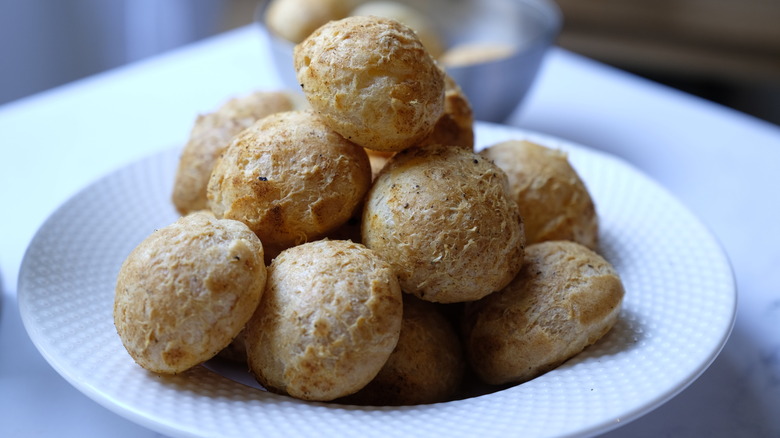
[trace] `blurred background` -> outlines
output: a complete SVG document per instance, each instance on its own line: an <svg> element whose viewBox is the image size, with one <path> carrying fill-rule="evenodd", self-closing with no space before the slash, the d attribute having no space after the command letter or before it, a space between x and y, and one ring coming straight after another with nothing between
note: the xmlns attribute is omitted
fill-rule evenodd
<svg viewBox="0 0 780 438"><path fill-rule="evenodd" d="M564 15L564 29L557 42L560 46L600 61L739 110L780 125L780 1L772 0L556 0ZM252 23L257 0L0 0L0 105L97 73L148 57L212 35Z"/></svg>

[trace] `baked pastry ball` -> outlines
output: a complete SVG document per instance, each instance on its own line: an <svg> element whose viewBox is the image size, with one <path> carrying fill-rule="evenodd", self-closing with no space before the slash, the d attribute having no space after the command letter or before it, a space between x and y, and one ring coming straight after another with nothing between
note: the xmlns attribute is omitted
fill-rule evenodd
<svg viewBox="0 0 780 438"><path fill-rule="evenodd" d="M217 219L207 212L196 212L154 232L132 251L122 265L117 278L113 315L116 329L127 351L139 365L153 372L165 374L180 373L213 357L236 337L254 312L263 293L266 282L266 267L263 261L263 246L255 234L241 222Z"/></svg>
<svg viewBox="0 0 780 438"><path fill-rule="evenodd" d="M529 245L526 249L524 266L516 278L504 289L478 301L465 304L464 333L464 345L468 359L477 375L488 384L520 383L531 379L556 367L598 340L610 330L618 319L624 294L622 282L613 266L595 252L580 244L569 241L550 241Z"/></svg>
<svg viewBox="0 0 780 438"><path fill-rule="evenodd" d="M307 400L328 401L357 392L375 377L396 346L400 335L403 307L400 287L390 266L375 253L362 245L348 241L320 240L289 248L277 256L269 267L267 288L255 314L246 326L245 337L250 369L260 383L268 390Z"/></svg>
<svg viewBox="0 0 780 438"><path fill-rule="evenodd" d="M570 163L565 152L546 147L527 141L508 141L493 145L483 150L481 154L491 160L507 173L511 193L518 205L525 224L526 239L528 244L551 240L573 240L597 251L598 246L598 218L594 203L586 186Z"/></svg>
<svg viewBox="0 0 780 438"><path fill-rule="evenodd" d="M356 0L271 0L264 18L266 26L275 34L291 42L298 43L303 40L317 28L332 20L340 19L348 15L350 11L360 1Z"/></svg>
<svg viewBox="0 0 780 438"><path fill-rule="evenodd" d="M370 1L365 3L361 4L351 11L350 15L367 16L378 16L393 19L413 29L417 34L423 45L434 58L438 57L443 51L444 46L439 31L431 20L424 14L412 6L396 1Z"/></svg>
<svg viewBox="0 0 780 438"><path fill-rule="evenodd" d="M348 139L366 148L385 151L398 151L415 144L430 133L443 112L444 104L444 75L412 29L394 20L372 16L353 16L325 24L294 48L294 63L298 80L308 101L330 127Z"/></svg>
<svg viewBox="0 0 780 438"><path fill-rule="evenodd" d="M508 193L506 175L487 159L466 149L440 145L409 148L393 156L376 179L367 197L363 212L361 233L363 243L378 253L394 267L403 290L427 301L449 303L475 300L504 287L519 271L523 258L524 239L523 224L517 206Z"/></svg>
<svg viewBox="0 0 780 438"><path fill-rule="evenodd" d="M260 238L266 246L284 248L317 238L341 225L351 217L371 184L371 167L365 152L360 146L348 141L325 125L311 110L277 113L260 120L237 136L227 148L212 173L208 188L208 205L217 217L239 220L247 224Z"/></svg>
<svg viewBox="0 0 780 438"><path fill-rule="evenodd" d="M463 147L473 151L474 145L474 120L473 111L470 102L456 81L450 76L445 73L445 100L443 113L436 123L432 132L419 143L421 145L440 144Z"/></svg>
<svg viewBox="0 0 780 438"><path fill-rule="evenodd" d="M347 397L340 401L353 404L382 406L391 405L410 405L434 403L450 400L458 390L464 374L465 361L459 337L455 329L439 310L439 305L418 299L410 295L404 295L403 318L398 344L383 367L374 379L356 394Z"/></svg>
<svg viewBox="0 0 780 438"><path fill-rule="evenodd" d="M179 213L183 215L207 208L207 189L208 181L216 161L233 137L259 119L276 112L292 110L296 105L296 98L291 93L272 91L257 91L246 96L230 99L214 112L198 116L191 130L189 138L181 154L173 188L172 201Z"/></svg>

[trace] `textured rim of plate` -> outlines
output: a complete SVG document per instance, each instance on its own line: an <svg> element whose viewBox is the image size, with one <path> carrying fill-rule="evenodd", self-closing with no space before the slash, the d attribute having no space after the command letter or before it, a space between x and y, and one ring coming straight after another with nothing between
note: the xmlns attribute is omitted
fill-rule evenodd
<svg viewBox="0 0 780 438"><path fill-rule="evenodd" d="M487 395L446 403L409 407L358 407L300 401L252 388L201 366L175 377L161 377L143 370L126 354L114 329L112 315L114 281L120 265L128 252L155 229L173 222L177 216L168 199L179 152L173 148L122 168L85 188L54 212L33 238L22 263L18 289L20 313L31 339L50 365L76 388L114 412L151 429L173 436L249 436L254 434L305 436L324 431L342 436L512 436L590 436L611 430L653 410L688 386L712 363L728 338L735 318L736 292L730 263L716 240L696 218L659 185L622 160L556 138L504 126L478 123L476 135L479 145L523 138L566 151L594 197L601 220L602 254L616 266L628 291L619 323L603 339L557 369L527 383Z"/></svg>

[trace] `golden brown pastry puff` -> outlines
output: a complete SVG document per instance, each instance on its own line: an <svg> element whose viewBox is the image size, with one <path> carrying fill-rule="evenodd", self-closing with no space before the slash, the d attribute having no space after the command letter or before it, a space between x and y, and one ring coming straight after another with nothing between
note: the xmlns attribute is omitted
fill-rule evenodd
<svg viewBox="0 0 780 438"><path fill-rule="evenodd" d="M526 239L528 244L551 240L573 240L595 250L598 246L598 218L594 202L583 181L569 162L565 152L526 141L508 141L490 146L480 153L486 157L507 173L511 193L518 205L525 224Z"/></svg>
<svg viewBox="0 0 780 438"><path fill-rule="evenodd" d="M395 269L403 290L427 301L449 303L475 300L504 287L519 271L523 258L524 237L522 221L517 206L508 193L506 175L487 159L464 148L438 145L406 149L393 156L377 177L367 196L362 219L362 242L385 258Z"/></svg>
<svg viewBox="0 0 780 438"><path fill-rule="evenodd" d="M189 138L181 154L173 188L172 200L178 212L182 215L207 208L207 186L210 175L217 160L234 136L261 118L276 112L292 110L301 104L292 93L272 91L258 91L245 96L230 99L214 112L198 116L191 130Z"/></svg>
<svg viewBox="0 0 780 438"><path fill-rule="evenodd" d="M373 379L385 363L398 342L402 318L402 298L400 288L391 267L374 252L359 244L338 240L320 240L289 248L278 255L269 266L268 285L257 311L246 327L245 338L250 369L262 385L269 390L302 399L328 401L354 393Z"/></svg>
<svg viewBox="0 0 780 438"><path fill-rule="evenodd" d="M444 75L412 29L393 20L372 16L354 16L325 24L294 48L294 63L298 80L308 101L330 127L348 139L366 148L384 151L398 151L417 143L429 134L444 110Z"/></svg>
<svg viewBox="0 0 780 438"><path fill-rule="evenodd" d="M473 111L469 100L455 80L450 76L445 74L445 103L442 115L436 123L433 130L427 137L420 141L419 145L436 144L441 144L462 147L470 150L474 149L474 120Z"/></svg>
<svg viewBox="0 0 780 438"><path fill-rule="evenodd" d="M247 224L260 238L265 246L283 248L315 239L345 223L353 214L371 184L371 170L369 161L363 148L345 139L327 126L310 110L277 113L260 120L235 138L215 167L208 186L208 205L217 217L239 220Z"/></svg>
<svg viewBox="0 0 780 438"><path fill-rule="evenodd" d="M569 241L549 241L527 246L526 261L520 273L507 287L480 300L465 304L464 333L464 345L471 365L480 378L489 384L520 383L531 379L556 367L599 339L610 330L618 319L625 292L620 278L613 266L599 255L581 244Z"/></svg>
<svg viewBox="0 0 780 438"><path fill-rule="evenodd" d="M329 21L344 18L355 5L362 0L267 0L270 2L264 18L265 23L271 32L293 43L299 43L315 30Z"/></svg>
<svg viewBox="0 0 780 438"><path fill-rule="evenodd" d="M266 282L266 267L264 263L262 244L253 232L241 222L230 220L218 220L207 212L196 212L154 232L136 247L128 256L122 265L117 278L113 315L117 331L127 351L139 365L153 372L171 374L182 372L213 357L237 336L253 313L261 298Z"/></svg>

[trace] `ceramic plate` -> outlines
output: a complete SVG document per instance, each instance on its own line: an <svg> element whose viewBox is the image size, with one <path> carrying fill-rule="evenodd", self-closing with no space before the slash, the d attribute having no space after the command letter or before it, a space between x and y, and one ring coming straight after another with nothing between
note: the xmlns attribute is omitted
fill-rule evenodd
<svg viewBox="0 0 780 438"><path fill-rule="evenodd" d="M326 434L345 437L410 436L587 436L605 432L649 412L671 398L697 378L717 356L728 336L734 321L736 296L730 264L716 240L689 211L659 185L619 159L561 140L498 125L478 124L477 135L479 145L489 145L501 140L527 138L565 151L591 191L601 219L602 254L615 265L625 283L626 295L620 321L603 339L558 368L524 384L485 395L440 404L392 408L358 407L300 401L266 392L226 376L213 367L199 367L175 377L159 377L137 366L123 348L113 325L112 310L115 278L125 256L155 229L172 223L177 217L169 199L179 151L172 149L136 162L92 184L55 211L36 234L23 260L18 290L21 315L32 341L53 368L82 392L122 416L166 435L191 437L298 436Z"/></svg>

